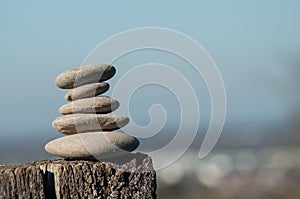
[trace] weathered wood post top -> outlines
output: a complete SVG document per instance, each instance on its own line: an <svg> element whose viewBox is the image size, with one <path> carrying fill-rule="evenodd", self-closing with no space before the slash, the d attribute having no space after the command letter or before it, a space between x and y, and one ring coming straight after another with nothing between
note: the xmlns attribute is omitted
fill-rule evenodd
<svg viewBox="0 0 300 199"><path fill-rule="evenodd" d="M30 163L18 166L0 166L0 199L23 198L32 198L36 199L49 198L65 199L82 198L99 198L103 199L110 198L134 198L138 199L143 198L156 198L156 174L152 166L151 158L144 154L137 153L120 159L105 161L77 160L48 160Z"/></svg>

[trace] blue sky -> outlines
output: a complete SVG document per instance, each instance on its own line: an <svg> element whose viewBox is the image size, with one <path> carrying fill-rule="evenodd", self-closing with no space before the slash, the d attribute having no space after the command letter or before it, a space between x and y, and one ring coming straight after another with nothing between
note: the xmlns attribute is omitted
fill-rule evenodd
<svg viewBox="0 0 300 199"><path fill-rule="evenodd" d="M129 29L149 26L169 28L182 32L193 38L206 48L218 66L223 76L228 98L228 104L227 123L234 123L246 122L253 123L282 121L288 117L294 105L290 103L295 85L290 83L288 68L289 61L293 62L299 56L300 36L300 1L295 0L275 1L187 1L121 1L15 1L1 0L0 5L0 25L1 29L0 46L0 56L1 74L0 78L1 100L0 107L1 113L0 124L4 133L0 136L15 135L22 130L39 130L51 128L51 121L58 115L57 110L60 105L64 104L64 91L55 88L53 81L59 73L74 66L80 65L88 53L100 42L112 35ZM282 88L283 82L287 87Z"/></svg>

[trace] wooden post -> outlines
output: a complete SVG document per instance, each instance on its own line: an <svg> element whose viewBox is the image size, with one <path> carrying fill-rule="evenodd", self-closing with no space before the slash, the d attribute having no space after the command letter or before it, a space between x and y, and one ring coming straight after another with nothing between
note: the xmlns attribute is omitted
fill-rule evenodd
<svg viewBox="0 0 300 199"><path fill-rule="evenodd" d="M0 166L0 199L21 198L64 198L106 198L156 198L156 174L152 166L152 161L150 157L144 154L139 153L129 155L125 157L112 160L99 161L85 160L48 160L30 163L18 166Z"/></svg>

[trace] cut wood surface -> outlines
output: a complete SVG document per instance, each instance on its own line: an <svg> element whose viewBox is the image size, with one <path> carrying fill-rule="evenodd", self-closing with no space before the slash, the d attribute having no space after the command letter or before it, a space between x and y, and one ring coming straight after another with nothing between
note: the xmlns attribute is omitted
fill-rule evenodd
<svg viewBox="0 0 300 199"><path fill-rule="evenodd" d="M152 198L156 198L156 174L153 168L151 159L148 155L137 153L115 159L98 161L94 160L47 160L29 163L17 166L0 166L0 199L21 198L78 198Z"/></svg>

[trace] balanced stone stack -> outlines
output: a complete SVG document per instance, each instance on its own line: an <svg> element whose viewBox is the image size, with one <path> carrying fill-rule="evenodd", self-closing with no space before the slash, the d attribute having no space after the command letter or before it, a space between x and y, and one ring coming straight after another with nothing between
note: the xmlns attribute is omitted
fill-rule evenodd
<svg viewBox="0 0 300 199"><path fill-rule="evenodd" d="M125 116L121 116L113 114L108 114L119 108L119 102L107 96L100 95L109 90L109 85L106 81L115 75L116 71L114 66L107 64L92 64L72 69L62 73L57 77L55 82L58 87L64 89L72 89L65 94L65 99L71 102L60 107L58 112L64 115L53 120L52 126L61 133L69 135L49 142L45 147L46 151L54 155L70 159L104 159L116 157L130 152L138 148L139 142L136 138L122 132L111 132L128 124L129 118Z"/></svg>

